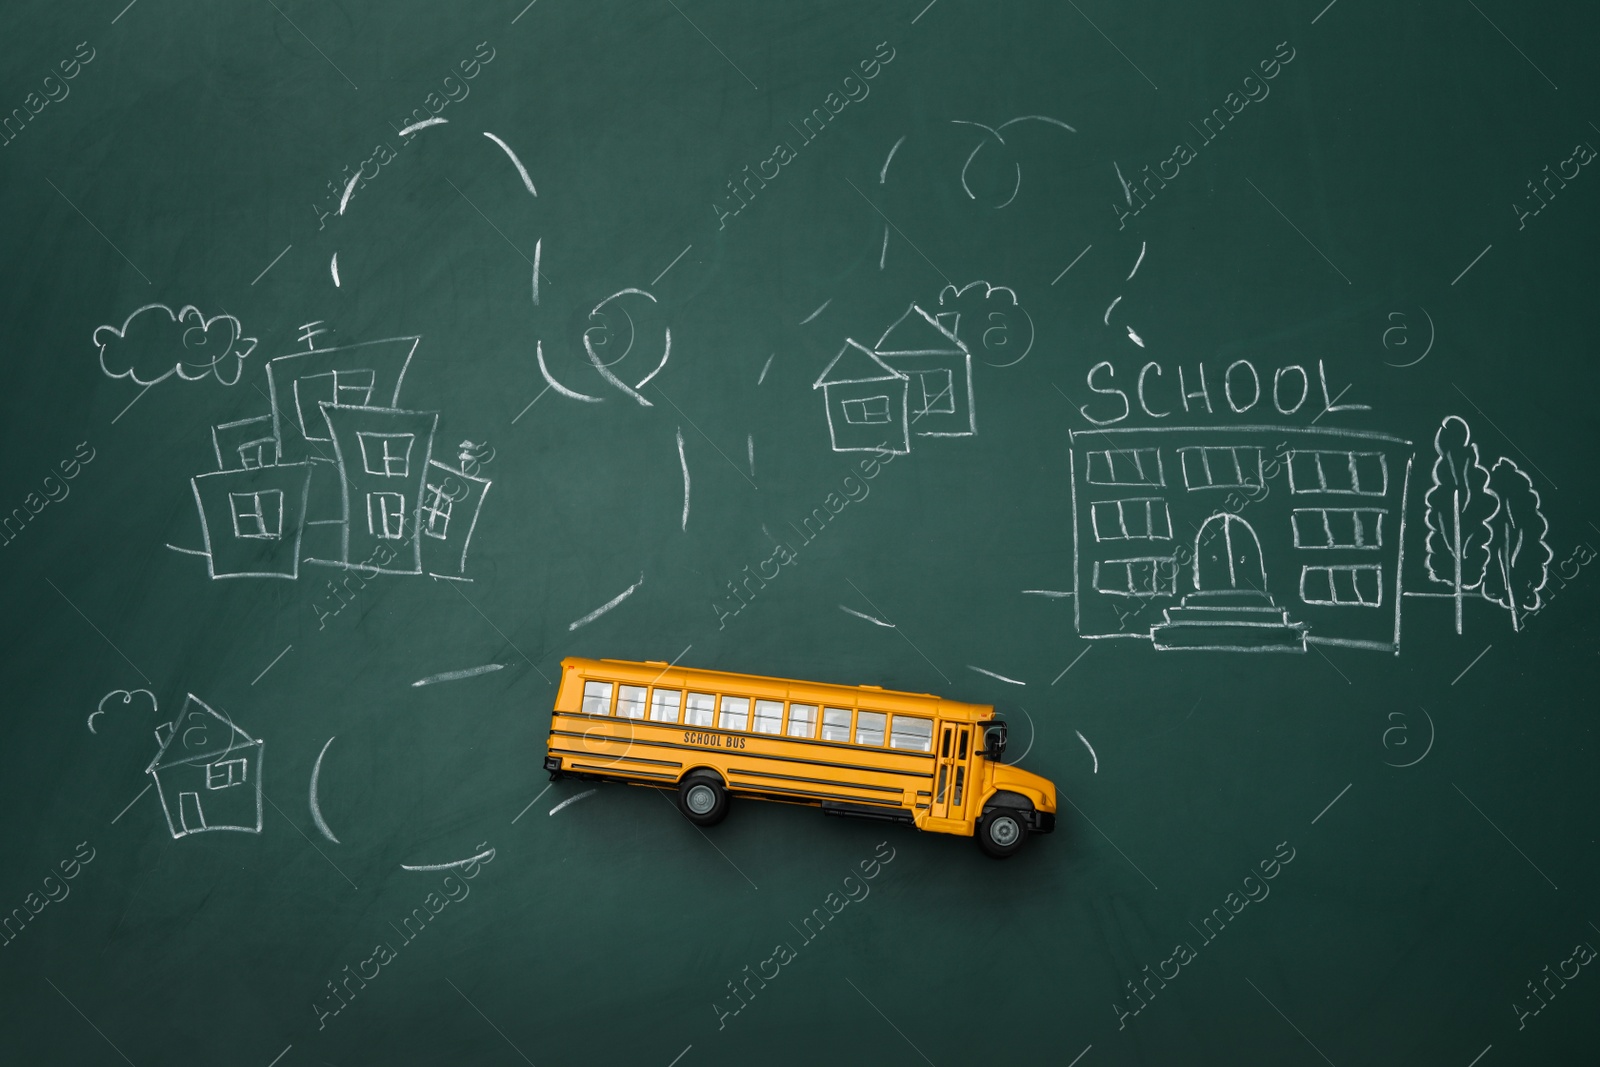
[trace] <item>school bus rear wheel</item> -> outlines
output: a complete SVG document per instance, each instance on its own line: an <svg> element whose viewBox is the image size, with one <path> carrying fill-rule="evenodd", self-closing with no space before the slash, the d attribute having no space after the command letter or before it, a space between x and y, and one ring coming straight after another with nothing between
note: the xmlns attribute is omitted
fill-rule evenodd
<svg viewBox="0 0 1600 1067"><path fill-rule="evenodd" d="M678 792L678 804L680 809L689 820L700 826L709 826L721 822L727 814L728 798L721 782L715 775L703 771L687 775L680 785Z"/></svg>
<svg viewBox="0 0 1600 1067"><path fill-rule="evenodd" d="M980 847L990 857L999 859L1008 857L1019 851L1027 837L1027 828L1020 812L1005 808L997 808L984 815L977 825L977 836Z"/></svg>

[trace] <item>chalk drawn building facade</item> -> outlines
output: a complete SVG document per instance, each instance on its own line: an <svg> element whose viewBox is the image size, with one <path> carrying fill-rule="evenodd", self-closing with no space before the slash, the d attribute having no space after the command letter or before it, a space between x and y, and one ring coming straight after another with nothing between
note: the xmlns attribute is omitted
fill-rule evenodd
<svg viewBox="0 0 1600 1067"><path fill-rule="evenodd" d="M203 551L212 578L263 577L298 579L302 563L398 575L426 573L464 580L468 547L490 481L434 458L438 413L399 408L400 389L419 338L407 337L289 353L267 361L269 413L217 425L211 432L217 470L190 479L201 523Z"/></svg>
<svg viewBox="0 0 1600 1067"><path fill-rule="evenodd" d="M1077 631L1083 637L1148 639L1159 650L1192 649L1301 652L1316 644L1399 652L1404 519L1413 456L1411 442L1369 431L1267 426L1115 428L1071 432L1072 503L1075 529L1074 610Z"/></svg>
<svg viewBox="0 0 1600 1067"><path fill-rule="evenodd" d="M172 838L176 839L198 832L226 830L260 834L262 827L262 774L264 745L190 693L178 717L155 730L159 748L146 770L154 780Z"/></svg>

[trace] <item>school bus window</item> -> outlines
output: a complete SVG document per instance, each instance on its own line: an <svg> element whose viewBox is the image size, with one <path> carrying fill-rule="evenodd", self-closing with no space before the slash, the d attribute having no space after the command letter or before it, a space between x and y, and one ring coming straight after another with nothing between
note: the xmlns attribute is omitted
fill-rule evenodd
<svg viewBox="0 0 1600 1067"><path fill-rule="evenodd" d="M765 700L757 699L755 703L753 728L756 733L777 735L781 732L783 705L781 701Z"/></svg>
<svg viewBox="0 0 1600 1067"><path fill-rule="evenodd" d="M747 729L750 702L748 698L739 697L723 696L722 701L719 728L726 730L743 730Z"/></svg>
<svg viewBox="0 0 1600 1067"><path fill-rule="evenodd" d="M606 715L610 714L612 687L611 683L591 681L586 681L584 688L584 694L582 704L582 713L592 715Z"/></svg>
<svg viewBox="0 0 1600 1067"><path fill-rule="evenodd" d="M715 696L711 694L690 692L687 696L685 724L691 726L709 727L713 725L713 710L715 703Z"/></svg>
<svg viewBox="0 0 1600 1067"><path fill-rule="evenodd" d="M634 719L642 719L645 714L646 687L622 685L618 689L617 716Z"/></svg>
<svg viewBox="0 0 1600 1067"><path fill-rule="evenodd" d="M950 756L951 748L951 736L953 731L949 728L945 728L942 735L941 752L941 758L946 758Z"/></svg>
<svg viewBox="0 0 1600 1067"><path fill-rule="evenodd" d="M834 741L847 742L850 737L851 711L847 709L831 708L825 708L823 714L822 739L826 741Z"/></svg>
<svg viewBox="0 0 1600 1067"><path fill-rule="evenodd" d="M965 766L959 764L955 769L953 795L951 803L959 806L962 802Z"/></svg>
<svg viewBox="0 0 1600 1067"><path fill-rule="evenodd" d="M883 746L887 717L884 713L865 711L860 711L857 716L855 743L864 745Z"/></svg>
<svg viewBox="0 0 1600 1067"><path fill-rule="evenodd" d="M890 739L890 748L930 753L932 745L932 720L896 714L893 718Z"/></svg>
<svg viewBox="0 0 1600 1067"><path fill-rule="evenodd" d="M968 731L964 729L960 731L958 753L957 759L963 761L967 759L968 737Z"/></svg>
<svg viewBox="0 0 1600 1067"><path fill-rule="evenodd" d="M654 689L652 695L650 717L652 721L674 723L678 721L682 694L678 691L672 690Z"/></svg>
<svg viewBox="0 0 1600 1067"><path fill-rule="evenodd" d="M814 738L816 731L817 707L813 705L791 704L789 713L788 736L799 738Z"/></svg>

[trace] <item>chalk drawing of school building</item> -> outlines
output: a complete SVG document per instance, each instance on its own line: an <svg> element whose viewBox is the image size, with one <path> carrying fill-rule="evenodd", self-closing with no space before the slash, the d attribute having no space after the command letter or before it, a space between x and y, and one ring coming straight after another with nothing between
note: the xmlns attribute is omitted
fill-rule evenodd
<svg viewBox="0 0 1600 1067"><path fill-rule="evenodd" d="M911 437L965 437L976 433L971 351L957 336L958 313L930 314L913 302L870 349L850 338L813 384L813 389L823 390L831 444L834 451L874 451L881 448L899 455L909 453Z"/></svg>
<svg viewBox="0 0 1600 1067"><path fill-rule="evenodd" d="M406 337L288 353L266 363L269 413L214 426L211 439L218 469L191 478L210 575L214 578L270 577L296 579L303 563L382 573L464 578L468 548L490 482L435 456L438 413L400 407L404 375L420 338Z"/></svg>
<svg viewBox="0 0 1600 1067"><path fill-rule="evenodd" d="M1254 426L1073 431L1071 441L1075 621L1081 637L1149 639L1157 650L1301 651L1318 644L1399 653L1404 516L1413 454L1410 442L1378 432Z"/></svg>
<svg viewBox="0 0 1600 1067"><path fill-rule="evenodd" d="M155 730L159 748L146 770L154 780L172 838L207 831L226 830L260 834L262 827L262 768L264 744L190 693L178 717Z"/></svg>

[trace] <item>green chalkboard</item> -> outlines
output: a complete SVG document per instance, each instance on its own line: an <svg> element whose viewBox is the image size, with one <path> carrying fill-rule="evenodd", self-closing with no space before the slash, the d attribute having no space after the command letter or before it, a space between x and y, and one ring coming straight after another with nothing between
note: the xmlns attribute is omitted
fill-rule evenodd
<svg viewBox="0 0 1600 1067"><path fill-rule="evenodd" d="M1594 14L1578 5L1291 3L720 2L401 4L292 0L228 5L114 0L87 5L10 4L0 19L0 644L3 670L0 1062L93 1064L610 1063L1503 1064L1580 1062L1599 1035L1596 886L1596 454ZM1057 784L1059 828L999 863L962 838L736 798L726 822L702 832L659 790L549 778L541 768L563 656L607 657L924 692L996 707L1010 725L1009 760Z"/></svg>

